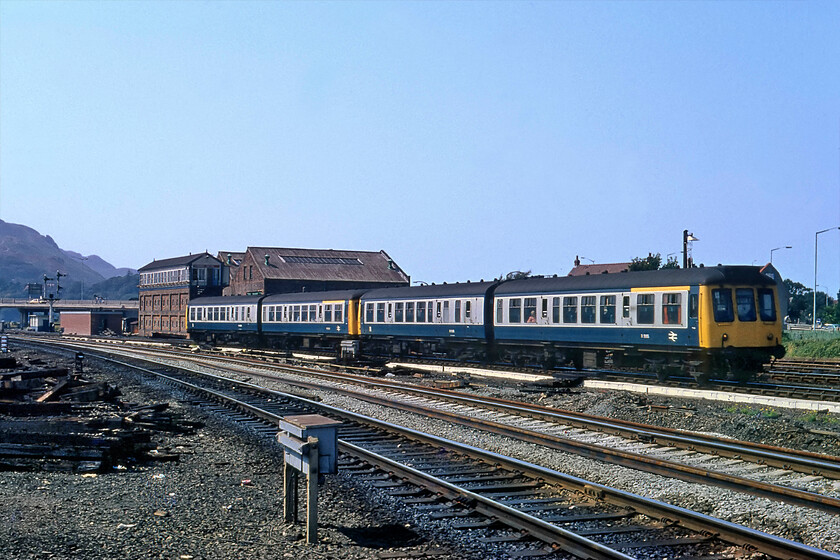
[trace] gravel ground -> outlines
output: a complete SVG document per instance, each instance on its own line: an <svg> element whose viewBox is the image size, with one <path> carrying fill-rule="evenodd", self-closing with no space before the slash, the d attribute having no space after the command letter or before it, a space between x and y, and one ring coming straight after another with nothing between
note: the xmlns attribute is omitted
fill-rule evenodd
<svg viewBox="0 0 840 560"><path fill-rule="evenodd" d="M85 377L119 386L123 401L140 404L170 401L172 409L186 419L207 423L196 434L161 437L159 449L180 454L180 462L158 462L95 476L61 472L0 472L0 557L9 559L72 558L97 559L279 559L292 558L349 560L381 558L397 552L432 558L486 559L488 552L433 527L417 527L414 515L384 501L366 485L341 474L328 477L319 494L319 544L306 546L303 534L306 526L285 524L282 520L282 457L244 429L181 404L132 376L118 376L90 363ZM301 488L301 506L306 492Z"/></svg>
<svg viewBox="0 0 840 560"><path fill-rule="evenodd" d="M312 558L357 559L382 558L401 553L433 558L489 559L507 557L502 551L479 543L470 534L454 531L364 483L345 473L328 477L321 489L319 544L310 547L303 542L303 526L283 524L281 463L275 447L263 444L245 429L173 401L162 392L132 376L117 376L104 367L91 368L91 377L120 386L125 401L143 404L166 401L186 419L206 422L206 427L192 435L168 436L160 442L161 450L181 454L179 463L155 463L93 477L67 473L0 473L0 510L5 523L0 524L0 556L8 558ZM327 403L544 465L557 470L655 498L840 553L840 520L835 516L612 466L438 421L429 420L323 392L317 395ZM831 423L815 425L803 419L804 414L777 409L780 416L769 418L760 411L731 410L729 405L648 396L643 403L636 394L580 390L549 394L521 392L518 387L482 387L477 381L469 390L595 414L693 430L721 433L732 437L838 454L838 438L807 431L835 429ZM670 406L668 410L649 409L646 404Z"/></svg>

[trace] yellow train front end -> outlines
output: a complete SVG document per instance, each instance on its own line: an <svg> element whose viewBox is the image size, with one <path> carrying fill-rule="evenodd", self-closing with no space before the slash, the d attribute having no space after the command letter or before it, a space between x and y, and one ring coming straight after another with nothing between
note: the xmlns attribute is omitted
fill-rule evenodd
<svg viewBox="0 0 840 560"><path fill-rule="evenodd" d="M699 346L704 349L715 372L727 371L732 377L742 380L750 378L761 369L763 364L784 355L784 348L781 343L782 335L782 319L779 312L778 292L776 285L769 281L744 283L739 282L705 285L699 285L699 311L698 316Z"/></svg>

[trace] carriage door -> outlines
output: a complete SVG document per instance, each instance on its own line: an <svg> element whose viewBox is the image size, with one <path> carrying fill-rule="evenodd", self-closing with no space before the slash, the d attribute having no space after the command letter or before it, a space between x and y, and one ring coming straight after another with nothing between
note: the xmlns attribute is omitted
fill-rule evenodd
<svg viewBox="0 0 840 560"><path fill-rule="evenodd" d="M623 293L619 295L620 301L618 303L620 306L620 315L619 324L626 326L633 326L633 314L631 310L631 305L633 301L630 293Z"/></svg>
<svg viewBox="0 0 840 560"><path fill-rule="evenodd" d="M537 323L541 325L549 325L551 320L551 297L541 296L538 302L538 312Z"/></svg>

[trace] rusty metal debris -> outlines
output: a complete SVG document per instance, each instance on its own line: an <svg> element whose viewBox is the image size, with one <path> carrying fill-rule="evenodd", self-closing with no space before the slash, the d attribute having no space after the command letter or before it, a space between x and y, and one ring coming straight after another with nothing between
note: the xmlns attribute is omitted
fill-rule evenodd
<svg viewBox="0 0 840 560"><path fill-rule="evenodd" d="M10 361L14 371L0 371L0 470L100 472L119 470L142 462L178 460L178 455L158 448L154 437L161 433L188 433L200 426L196 423L184 421L169 411L167 403L136 406L118 400L120 390L106 383L83 378L78 367L71 370L65 367L30 368L35 363L42 364L40 359L28 359L28 367Z"/></svg>

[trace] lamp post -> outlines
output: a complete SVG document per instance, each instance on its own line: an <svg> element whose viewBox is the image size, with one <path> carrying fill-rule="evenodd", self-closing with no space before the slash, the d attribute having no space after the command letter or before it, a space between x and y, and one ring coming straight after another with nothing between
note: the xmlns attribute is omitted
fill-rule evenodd
<svg viewBox="0 0 840 560"><path fill-rule="evenodd" d="M770 250L770 264L772 264L773 260L773 252L778 250L785 249L790 249L793 247L791 246L786 246L782 247L778 247Z"/></svg>
<svg viewBox="0 0 840 560"><path fill-rule="evenodd" d="M840 226L836 226L815 232L815 262L814 281L813 304L812 330L815 330L816 326L816 304L817 282L817 277L818 245L818 238L819 234L834 230L840 230Z"/></svg>

